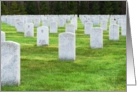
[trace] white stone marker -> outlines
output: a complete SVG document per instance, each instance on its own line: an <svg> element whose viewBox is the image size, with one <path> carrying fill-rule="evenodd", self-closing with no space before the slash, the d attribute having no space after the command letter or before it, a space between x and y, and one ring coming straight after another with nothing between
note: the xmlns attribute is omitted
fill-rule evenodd
<svg viewBox="0 0 137 92"><path fill-rule="evenodd" d="M34 37L34 24L32 23L26 23L25 26L25 31L24 36L27 37Z"/></svg>
<svg viewBox="0 0 137 92"><path fill-rule="evenodd" d="M35 19L34 22L34 27L39 27L40 23L40 20L39 19Z"/></svg>
<svg viewBox="0 0 137 92"><path fill-rule="evenodd" d="M1 30L1 42L5 41L5 32L2 32Z"/></svg>
<svg viewBox="0 0 137 92"><path fill-rule="evenodd" d="M60 60L64 60L65 61L70 60L74 61L75 59L76 50L75 49L75 34L74 33L66 32L64 33L60 33L59 36L59 58Z"/></svg>
<svg viewBox="0 0 137 92"><path fill-rule="evenodd" d="M24 32L24 26L23 22L19 21L16 23L16 26L17 32Z"/></svg>
<svg viewBox="0 0 137 92"><path fill-rule="evenodd" d="M57 22L51 22L50 25L50 33L57 33L58 25L57 27Z"/></svg>
<svg viewBox="0 0 137 92"><path fill-rule="evenodd" d="M70 24L66 26L65 32L68 32L75 33L75 26L71 24Z"/></svg>
<svg viewBox="0 0 137 92"><path fill-rule="evenodd" d="M116 18L115 20L113 19L111 20L110 21L110 25L116 25Z"/></svg>
<svg viewBox="0 0 137 92"><path fill-rule="evenodd" d="M101 27L103 30L104 31L108 30L107 29L107 21L103 21L105 20L101 21Z"/></svg>
<svg viewBox="0 0 137 92"><path fill-rule="evenodd" d="M49 45L49 31L48 27L44 26L40 27L38 27L37 30L37 46Z"/></svg>
<svg viewBox="0 0 137 92"><path fill-rule="evenodd" d="M49 26L48 23L48 19L44 19L43 21L42 19L42 25L45 26Z"/></svg>
<svg viewBox="0 0 137 92"><path fill-rule="evenodd" d="M90 34L91 30L92 32L93 27L93 23L91 22L86 22L85 24L84 31L85 29L85 34Z"/></svg>
<svg viewBox="0 0 137 92"><path fill-rule="evenodd" d="M126 21L123 21L121 25L121 34L122 36L126 36Z"/></svg>
<svg viewBox="0 0 137 92"><path fill-rule="evenodd" d="M59 18L59 22L58 26L60 27L64 27L65 23L64 22L64 18Z"/></svg>
<svg viewBox="0 0 137 92"><path fill-rule="evenodd" d="M109 40L119 40L119 26L117 25L110 25L109 28Z"/></svg>
<svg viewBox="0 0 137 92"><path fill-rule="evenodd" d="M96 27L94 28L93 28L92 32L90 34L90 47L93 48L103 48L103 32L102 28Z"/></svg>
<svg viewBox="0 0 137 92"><path fill-rule="evenodd" d="M2 86L7 85L11 86L16 85L20 85L20 44L17 43L12 41L7 41L5 42L1 42L1 82Z"/></svg>

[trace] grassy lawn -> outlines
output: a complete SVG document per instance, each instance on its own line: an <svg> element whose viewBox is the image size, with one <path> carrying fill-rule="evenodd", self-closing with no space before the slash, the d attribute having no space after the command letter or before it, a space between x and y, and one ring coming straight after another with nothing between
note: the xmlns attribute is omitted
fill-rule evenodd
<svg viewBox="0 0 137 92"><path fill-rule="evenodd" d="M39 47L36 46L36 27L35 30L35 37L27 37L25 38L23 33L17 33L16 28L3 23L1 23L1 30L5 32L6 34L6 40L9 41L14 41L20 43L21 47L21 85L17 87L18 86L15 86L11 87L7 86L1 87L2 91L126 91L126 37L124 37L120 35L120 40L118 41L110 41L109 38L109 34L108 30L103 32L103 45L104 45L103 49L91 49L90 46L90 36L88 35L84 35L84 30L82 25L79 19L78 20L78 28L76 31L76 60L73 62L68 62L70 61L64 62L59 60L58 53L58 39L59 33L65 32L65 28L58 28L58 33L50 33L49 46L45 46Z"/></svg>

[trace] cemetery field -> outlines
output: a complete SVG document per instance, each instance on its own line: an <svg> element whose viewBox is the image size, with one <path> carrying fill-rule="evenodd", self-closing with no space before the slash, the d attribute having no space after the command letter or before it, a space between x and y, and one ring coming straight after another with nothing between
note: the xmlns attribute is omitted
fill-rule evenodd
<svg viewBox="0 0 137 92"><path fill-rule="evenodd" d="M84 29L81 23L80 19L78 19L78 28L76 31L76 59L73 63L73 61L60 61L59 59L58 48L59 33L65 32L65 27L61 28L58 28L58 33L50 33L49 36L49 46L39 46L39 48L36 44L37 39L36 36L37 32L37 28L35 28L35 36L33 37L24 37L24 33L17 33L15 27L10 26L4 23L1 23L1 30L5 32L6 36L6 41L14 41L20 43L21 49L21 85L19 86L7 86L1 87L2 91L126 91L126 38L125 36L121 36L121 31L120 33L120 37L119 41L110 41L109 38L109 32L108 30L103 32L103 49L91 49L90 46L90 36L84 34Z"/></svg>

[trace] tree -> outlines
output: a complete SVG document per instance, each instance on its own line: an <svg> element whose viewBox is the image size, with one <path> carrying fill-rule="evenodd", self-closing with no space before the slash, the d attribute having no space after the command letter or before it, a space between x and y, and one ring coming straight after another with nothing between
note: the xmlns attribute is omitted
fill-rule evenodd
<svg viewBox="0 0 137 92"><path fill-rule="evenodd" d="M103 3L103 7L101 11L103 11L100 13L105 14L114 14L113 10L114 12L113 1L104 1Z"/></svg>
<svg viewBox="0 0 137 92"><path fill-rule="evenodd" d="M100 14L101 13L100 10L100 5L98 1L93 1L91 5L92 5L91 12L91 14Z"/></svg>
<svg viewBox="0 0 137 92"><path fill-rule="evenodd" d="M49 7L48 2L42 1L40 3L40 14L48 14L49 10Z"/></svg>
<svg viewBox="0 0 137 92"><path fill-rule="evenodd" d="M19 14L19 9L16 1L12 1L11 4L10 11L11 9L11 14Z"/></svg>
<svg viewBox="0 0 137 92"><path fill-rule="evenodd" d="M28 1L24 2L26 3L26 10L27 14L38 14L36 6L36 3L32 1Z"/></svg>
<svg viewBox="0 0 137 92"><path fill-rule="evenodd" d="M5 4L4 5L4 1L1 1L1 14L4 15L8 14L8 10Z"/></svg>
<svg viewBox="0 0 137 92"><path fill-rule="evenodd" d="M19 14L26 14L27 13L26 10L24 3L24 1L20 1L18 8L19 6Z"/></svg>
<svg viewBox="0 0 137 92"><path fill-rule="evenodd" d="M77 2L75 1L68 1L67 5L68 3L67 7L68 11L68 14L76 14L77 12Z"/></svg>

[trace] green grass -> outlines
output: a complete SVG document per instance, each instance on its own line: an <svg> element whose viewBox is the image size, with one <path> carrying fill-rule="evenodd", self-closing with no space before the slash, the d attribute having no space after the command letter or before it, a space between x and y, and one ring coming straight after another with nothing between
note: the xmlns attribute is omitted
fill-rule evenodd
<svg viewBox="0 0 137 92"><path fill-rule="evenodd" d="M109 38L108 34L108 30L103 32L103 45L104 45L103 49L91 49L90 46L90 40L89 35L84 35L84 30L82 25L79 19L78 20L78 28L76 32L76 60L73 62L63 62L59 60L58 53L58 37L59 33L64 32L66 28L58 28L58 33L52 34L50 32L50 36L49 46L45 46L39 47L36 46L36 27L35 30L35 37L24 37L24 33L17 33L16 28L3 23L1 23L1 30L5 32L6 34L6 40L9 41L13 41L17 42L21 44L21 85L17 87L18 86L11 86L13 87L6 86L2 87L2 91L126 91L126 37L120 36L120 40L118 41L111 41L107 38Z"/></svg>

